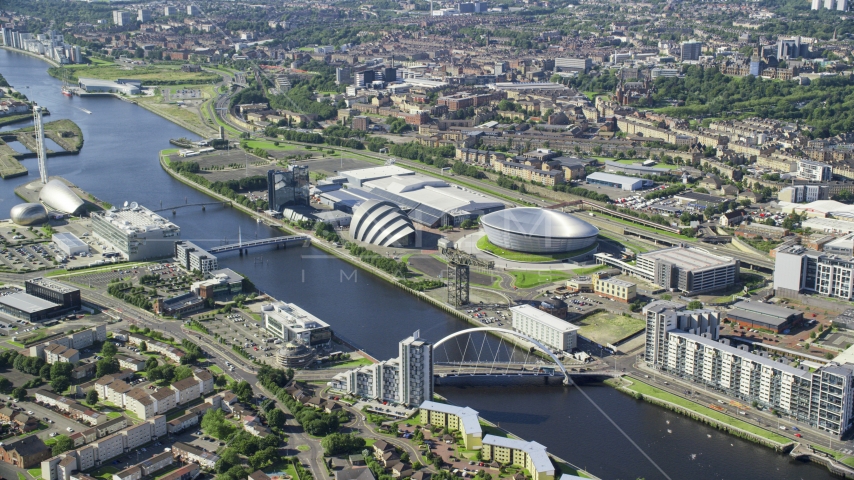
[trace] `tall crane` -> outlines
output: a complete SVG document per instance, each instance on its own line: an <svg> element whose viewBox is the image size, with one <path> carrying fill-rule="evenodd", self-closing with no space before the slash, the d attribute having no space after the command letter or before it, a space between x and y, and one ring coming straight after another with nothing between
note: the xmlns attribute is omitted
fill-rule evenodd
<svg viewBox="0 0 854 480"><path fill-rule="evenodd" d="M34 115L35 137L37 147L38 163L40 178L43 184L48 183L48 177L46 165L46 154L44 141L43 120L43 112L44 108L39 106L34 106L33 109Z"/></svg>

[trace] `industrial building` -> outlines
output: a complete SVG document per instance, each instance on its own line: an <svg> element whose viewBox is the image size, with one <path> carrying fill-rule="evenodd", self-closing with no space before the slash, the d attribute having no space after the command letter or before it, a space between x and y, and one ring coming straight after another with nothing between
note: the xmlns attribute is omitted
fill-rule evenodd
<svg viewBox="0 0 854 480"><path fill-rule="evenodd" d="M605 253L596 254L597 263L604 264L619 268L622 272L640 277L659 286L673 291L678 290L690 294L711 291L735 284L739 276L740 262L730 257L713 254L706 250L682 244L677 246L639 254L635 266Z"/></svg>
<svg viewBox="0 0 854 480"><path fill-rule="evenodd" d="M309 206L310 193L309 174L308 166L304 165L289 165L286 170L269 170L267 173L268 179L268 198L269 208L271 212L281 213L284 207L290 205L300 205Z"/></svg>
<svg viewBox="0 0 854 480"><path fill-rule="evenodd" d="M652 187L654 182L646 179L634 177L628 177L609 173L599 172L594 172L586 177L587 184L602 185L614 188L618 188L623 190L630 191L640 190Z"/></svg>
<svg viewBox="0 0 854 480"><path fill-rule="evenodd" d="M89 78L78 78L78 86L87 93L118 93L128 95L139 95L141 92L141 81L128 79L118 79L114 81Z"/></svg>
<svg viewBox="0 0 854 480"><path fill-rule="evenodd" d="M839 437L851 428L854 417L854 366L848 360L854 356L850 350L844 352L831 362L812 371L804 362L796 367L781 359L774 359L766 352L751 352L748 345L733 346L729 339L719 339L717 312L706 310L684 311L682 305L664 301L653 301L642 309L647 322L644 360L650 368L711 388L748 404L755 402L760 406L779 411L781 415L788 416Z"/></svg>
<svg viewBox="0 0 854 480"><path fill-rule="evenodd" d="M560 253L581 250L591 246L597 241L599 230L595 227L584 221L568 214L555 210L550 210L539 208L522 207L498 211L483 216L480 220L488 239L492 244L509 250L534 253Z"/></svg>
<svg viewBox="0 0 854 480"><path fill-rule="evenodd" d="M748 328L759 328L772 331L776 333L782 333L795 326L803 321L803 312L785 307L761 302L742 301L733 305L731 309L726 313L726 318L732 322Z"/></svg>
<svg viewBox="0 0 854 480"><path fill-rule="evenodd" d="M419 419L421 424L441 427L451 431L460 431L466 450L474 450L482 445L482 430L478 416L478 412L468 407L462 407L430 401L425 401L419 407Z"/></svg>
<svg viewBox="0 0 854 480"><path fill-rule="evenodd" d="M516 306L510 308L513 329L538 341L556 352L570 352L577 347L577 333L579 327L530 305L525 304Z"/></svg>
<svg viewBox="0 0 854 480"><path fill-rule="evenodd" d="M440 179L417 174L411 171L392 165L340 172L341 176L347 179L347 188L324 192L320 195L321 203L346 212L354 212L355 208L368 200L387 201L396 205L414 222L430 227L449 225L457 226L466 220L474 220L483 215L505 208L503 203L494 198L456 185L452 185Z"/></svg>
<svg viewBox="0 0 854 480"><path fill-rule="evenodd" d="M774 288L778 295L785 296L796 296L802 292L809 292L850 301L854 299L854 257L822 253L807 249L800 245L778 248L775 255Z"/></svg>
<svg viewBox="0 0 854 480"><path fill-rule="evenodd" d="M324 345L330 343L332 339L332 331L329 325L308 312L293 304L281 302L262 306L266 330L287 342L295 340L310 346Z"/></svg>
<svg viewBox="0 0 854 480"><path fill-rule="evenodd" d="M217 257L198 246L188 241L176 241L174 244L174 259L181 267L190 272L198 271L205 275L218 268Z"/></svg>
<svg viewBox="0 0 854 480"><path fill-rule="evenodd" d="M19 292L0 296L0 313L5 314L16 319L21 319L30 322L36 322L45 320L59 315L68 310L61 305L23 292Z"/></svg>
<svg viewBox="0 0 854 480"><path fill-rule="evenodd" d="M89 246L71 233L56 233L52 235L52 241L58 249L68 256L73 256L89 252Z"/></svg>
<svg viewBox="0 0 854 480"><path fill-rule="evenodd" d="M173 257L174 251L174 242L180 238L180 228L176 225L161 216L146 208L138 205L135 202L121 209L92 213L90 217L94 235L120 253L129 261L133 261Z"/></svg>
<svg viewBox="0 0 854 480"><path fill-rule="evenodd" d="M409 406L416 406L433 398L433 370L432 345L420 337L420 330L399 343L399 357L337 374L329 384L331 388L359 397Z"/></svg>
<svg viewBox="0 0 854 480"><path fill-rule="evenodd" d="M41 277L28 280L24 283L26 293L33 296L59 304L65 309L79 309L81 306L81 293L79 288L74 287Z"/></svg>

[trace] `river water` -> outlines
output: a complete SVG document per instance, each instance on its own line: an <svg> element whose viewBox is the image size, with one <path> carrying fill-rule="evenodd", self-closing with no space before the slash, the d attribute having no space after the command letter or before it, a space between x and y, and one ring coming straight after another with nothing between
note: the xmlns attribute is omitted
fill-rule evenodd
<svg viewBox="0 0 854 480"><path fill-rule="evenodd" d="M112 98L66 98L60 92L61 82L47 75L47 63L21 54L0 50L0 71L12 86L51 111L50 119L70 118L80 126L86 143L79 155L48 158L48 174L64 177L101 199L116 205L133 200L152 209L210 201L208 197L172 179L158 164L158 151L171 147L169 138L197 136L133 104ZM418 329L426 339L434 341L469 325L340 260L312 247L254 252L242 257L233 253L220 258L220 265L248 275L257 287L284 301L294 302L331 324L336 333L380 359L397 355L397 342ZM456 404L471 406L488 419L526 439L539 441L550 451L604 479L666 478L618 432L574 387L499 387L459 388L443 387L438 391ZM581 388L673 479L827 479L832 477L823 467L793 462L767 448L743 441L643 402L638 402L606 386L590 385ZM240 228L244 239L270 237L278 232L226 207L207 208L204 212L189 207L171 218L182 228L181 237L209 247L237 237ZM22 201L13 194L14 187L39 177L35 158L22 161L31 175L0 181L0 218L8 216L9 208ZM490 337L486 347L497 345ZM26 126L20 123L2 130Z"/></svg>

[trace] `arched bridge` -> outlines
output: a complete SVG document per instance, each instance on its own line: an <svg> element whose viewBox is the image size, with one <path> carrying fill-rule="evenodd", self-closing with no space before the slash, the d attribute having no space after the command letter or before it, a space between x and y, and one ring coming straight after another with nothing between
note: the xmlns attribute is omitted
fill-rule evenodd
<svg viewBox="0 0 854 480"><path fill-rule="evenodd" d="M433 344L433 357L434 365L436 362L435 350L449 340L464 335L470 335L471 333L482 332L486 333L490 332L508 334L524 340L531 343L540 351L548 356L555 363L555 367L564 375L564 384L571 384L569 374L563 364L552 351L540 342L522 333L515 331L491 326L466 329L455 332L445 337ZM475 362L461 360L460 365L468 364L483 365L489 365L490 370L494 369L496 365L510 364L523 365L523 369L527 362L527 355L524 362L514 362L509 357L507 362L499 362L497 353L500 349L501 343L499 343L496 353L492 358L480 358L485 351L486 336L484 336L483 343L479 352L475 346L473 348L478 357ZM461 352L461 359L466 357L471 339L469 338L466 342L465 348ZM504 338L500 337L500 342L504 343Z"/></svg>

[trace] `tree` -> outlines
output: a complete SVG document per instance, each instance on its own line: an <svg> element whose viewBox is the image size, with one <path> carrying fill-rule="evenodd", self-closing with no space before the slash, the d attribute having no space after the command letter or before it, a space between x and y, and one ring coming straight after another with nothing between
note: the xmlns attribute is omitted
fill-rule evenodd
<svg viewBox="0 0 854 480"><path fill-rule="evenodd" d="M232 392L238 397L240 401L246 403L250 403L253 397L253 393L252 388L250 384L244 380L239 382L232 388Z"/></svg>
<svg viewBox="0 0 854 480"><path fill-rule="evenodd" d="M20 401L24 399L26 397L27 393L25 389L20 387L16 387L18 388L13 389L11 393L11 395L15 400Z"/></svg>
<svg viewBox="0 0 854 480"><path fill-rule="evenodd" d="M89 405L93 405L97 403L99 400L99 395L97 390L93 388L93 389L89 390L86 395L86 401Z"/></svg>
<svg viewBox="0 0 854 480"><path fill-rule="evenodd" d="M39 372L39 376L44 379L46 380L50 380L51 376L51 366L46 364L46 365L42 366Z"/></svg>
<svg viewBox="0 0 854 480"><path fill-rule="evenodd" d="M158 367L159 363L157 359L154 357L149 357L146 361L145 365L145 369L148 373L149 372Z"/></svg>
<svg viewBox="0 0 854 480"><path fill-rule="evenodd" d="M74 441L69 437L65 435L60 435L55 438L55 442L52 447L52 455L58 455L74 448Z"/></svg>
<svg viewBox="0 0 854 480"><path fill-rule="evenodd" d="M229 422L225 418L225 413L219 409L211 409L206 412L202 419L201 425L204 432L218 439L224 439L231 435L236 428Z"/></svg>
<svg viewBox="0 0 854 480"><path fill-rule="evenodd" d="M139 347L140 351L147 351L147 344L145 341L141 341Z"/></svg>
<svg viewBox="0 0 854 480"><path fill-rule="evenodd" d="M53 379L60 377L70 378L73 369L73 365L69 363L63 362L56 362L50 366L51 368L50 378Z"/></svg>
<svg viewBox="0 0 854 480"><path fill-rule="evenodd" d="M324 438L321 443L326 456L332 456L359 450L365 446L365 441L364 439L352 434L331 433Z"/></svg>
<svg viewBox="0 0 854 480"><path fill-rule="evenodd" d="M71 384L69 377L57 377L52 379L50 383L51 387L56 394L61 394L65 392Z"/></svg>
<svg viewBox="0 0 854 480"><path fill-rule="evenodd" d="M7 392L12 388L12 384L9 380L4 377L0 377L0 392L6 393Z"/></svg>
<svg viewBox="0 0 854 480"><path fill-rule="evenodd" d="M104 357L111 357L115 356L118 352L116 345L109 341L105 342L100 353Z"/></svg>
<svg viewBox="0 0 854 480"><path fill-rule="evenodd" d="M703 303L697 300L693 300L687 305L687 309L690 310L702 309L703 307Z"/></svg>
<svg viewBox="0 0 854 480"><path fill-rule="evenodd" d="M96 366L96 377L100 378L101 377L109 374L116 373L120 370L119 365L117 360L111 357L107 358L103 358L97 361Z"/></svg>
<svg viewBox="0 0 854 480"><path fill-rule="evenodd" d="M286 416L281 410L274 408L267 413L267 420L270 426L279 429L283 428L285 424L286 420Z"/></svg>

